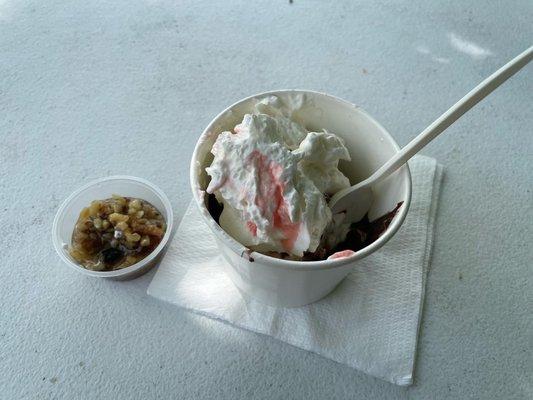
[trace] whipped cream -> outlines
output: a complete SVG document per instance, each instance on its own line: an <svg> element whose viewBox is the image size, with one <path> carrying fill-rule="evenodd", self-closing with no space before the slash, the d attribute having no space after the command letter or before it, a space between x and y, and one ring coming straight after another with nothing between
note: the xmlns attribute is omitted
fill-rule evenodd
<svg viewBox="0 0 533 400"><path fill-rule="evenodd" d="M314 252L321 243L323 233L333 220L325 198L350 185L349 180L338 169L339 160L350 160L350 156L341 138L330 132L308 132L292 115L300 108L304 100L302 96L297 96L286 103L274 96L269 96L257 102L252 113L244 115L242 122L236 126L232 132L227 131L219 134L211 150L215 160L206 170L211 179L206 192L215 194L224 207L219 221L222 228L243 245L260 252L283 252L300 258L304 252Z"/></svg>

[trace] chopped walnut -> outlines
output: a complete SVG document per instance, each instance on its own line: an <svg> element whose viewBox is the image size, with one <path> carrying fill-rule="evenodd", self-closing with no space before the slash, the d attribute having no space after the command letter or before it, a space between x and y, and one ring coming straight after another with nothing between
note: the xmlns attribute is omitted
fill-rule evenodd
<svg viewBox="0 0 533 400"><path fill-rule="evenodd" d="M79 264L88 269L99 271L105 271L121 269L134 264L143 259L155 249L162 239L166 230L166 223L160 212L151 204L141 199L113 195L112 198L94 201L87 207L82 210L73 232L71 245L69 249L70 254Z"/></svg>

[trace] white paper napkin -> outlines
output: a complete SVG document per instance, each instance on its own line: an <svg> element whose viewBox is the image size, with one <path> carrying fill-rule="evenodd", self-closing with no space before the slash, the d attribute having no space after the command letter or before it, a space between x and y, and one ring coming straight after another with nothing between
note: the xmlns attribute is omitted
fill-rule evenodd
<svg viewBox="0 0 533 400"><path fill-rule="evenodd" d="M434 226L442 169L434 159L418 156L410 162L413 182L412 202L406 220L395 236L379 251L358 262L353 272L325 299L305 307L286 309L272 307L242 297L220 267L225 261L221 258L208 228L203 222L195 204L191 203L148 289L148 294L186 309L255 332L264 334L399 385L408 385L412 383L417 340L423 302L425 282L431 252Z"/></svg>

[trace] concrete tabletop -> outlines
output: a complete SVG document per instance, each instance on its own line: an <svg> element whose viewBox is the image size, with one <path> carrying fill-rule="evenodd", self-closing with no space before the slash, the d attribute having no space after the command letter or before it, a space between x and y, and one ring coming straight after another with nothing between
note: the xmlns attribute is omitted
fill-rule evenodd
<svg viewBox="0 0 533 400"><path fill-rule="evenodd" d="M188 162L197 137L213 116L234 101L251 94L276 88L304 88L328 92L356 103L378 119L402 145L490 73L533 43L532 1L464 1L316 2L312 1L210 2L163 0L76 1L0 0L0 212L2 225L0 279L0 399L140 399L201 398L224 399L351 399L358 398L427 399L524 399L533 397L531 339L533 160L533 65L526 68L454 125L423 152L446 166L438 215L433 258L428 280L414 386L401 388L276 341L191 314L146 296L146 289L155 271L130 282L116 282L85 277L63 265L51 246L51 222L61 201L79 186L95 178L113 174L129 174L147 178L161 187L170 198L179 222L191 197L188 185Z"/></svg>

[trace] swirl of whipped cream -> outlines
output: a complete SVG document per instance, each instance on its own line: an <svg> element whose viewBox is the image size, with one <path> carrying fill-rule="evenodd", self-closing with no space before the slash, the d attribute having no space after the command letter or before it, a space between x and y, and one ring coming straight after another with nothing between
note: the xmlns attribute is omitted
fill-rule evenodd
<svg viewBox="0 0 533 400"><path fill-rule="evenodd" d="M330 132L309 132L300 124L291 119L292 113L302 104L297 101L293 104L284 104L278 97L270 96L259 101L255 106L253 113L245 115L241 123L236 126L232 132L227 131L219 134L211 150L215 160L206 170L211 179L207 191L216 195L218 201L224 205L220 220L221 227L239 242L256 251L285 253L299 257L305 252L314 252L321 243L322 235L333 219L325 197L351 185L348 179L338 168L338 160L350 160L350 156L341 138Z"/></svg>

